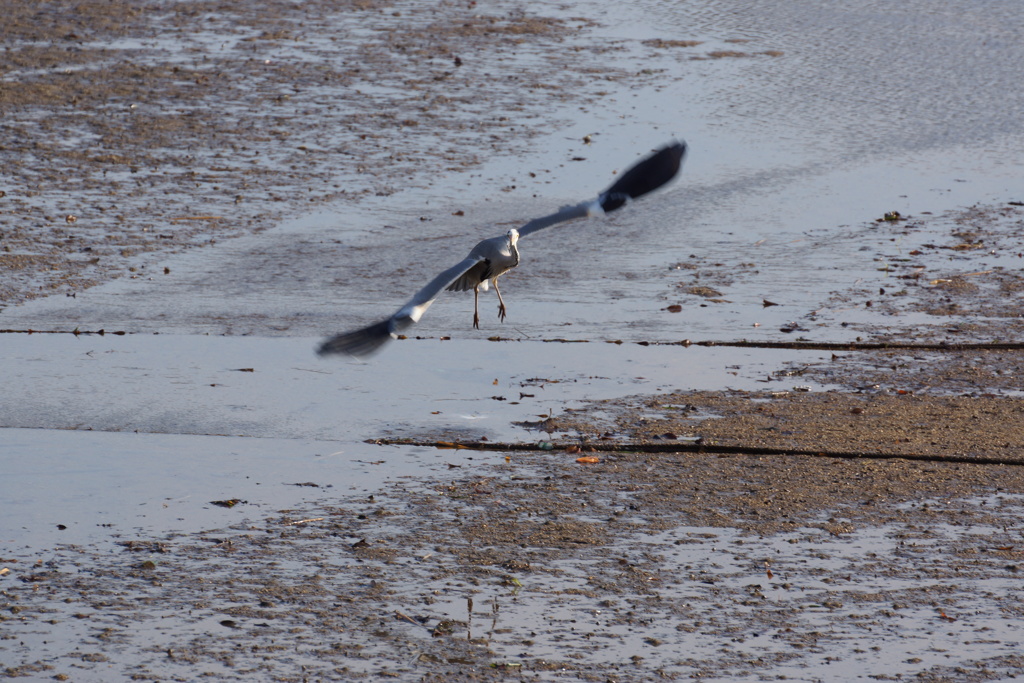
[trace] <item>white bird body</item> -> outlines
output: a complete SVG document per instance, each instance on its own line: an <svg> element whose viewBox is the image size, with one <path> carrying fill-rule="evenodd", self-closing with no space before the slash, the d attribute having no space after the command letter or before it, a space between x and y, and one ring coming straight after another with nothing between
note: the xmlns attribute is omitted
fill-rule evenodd
<svg viewBox="0 0 1024 683"><path fill-rule="evenodd" d="M420 320L426 311L443 291L474 291L474 329L479 327L479 291L487 291L492 283L499 299L499 317L503 322L507 313L498 285L498 277L518 266L520 261L518 242L521 237L560 223L616 210L630 201L664 185L676 175L685 156L686 144L677 141L631 167L607 190L599 195L597 200L563 208L554 214L533 220L518 229L511 229L504 235L483 240L474 247L465 259L441 273L425 286L391 317L367 327L332 337L319 347L319 354L345 353L357 357L371 354L408 327Z"/></svg>
<svg viewBox="0 0 1024 683"><path fill-rule="evenodd" d="M518 265L520 258L517 246L520 231L511 228L505 236L485 239L472 249L467 259L479 259L473 266L447 288L448 291L464 291L477 287L486 292L491 281L496 283L497 277Z"/></svg>
<svg viewBox="0 0 1024 683"><path fill-rule="evenodd" d="M487 292L492 282L501 302L499 313L504 320L504 303L501 299L497 284L498 277L519 264L519 253L517 247L519 232L515 229L510 229L506 235L482 240L463 261L442 273L423 289L395 314L394 318L403 319L407 318L414 323L418 321L442 291L465 291L471 289ZM474 327L479 327L478 312L474 314Z"/></svg>

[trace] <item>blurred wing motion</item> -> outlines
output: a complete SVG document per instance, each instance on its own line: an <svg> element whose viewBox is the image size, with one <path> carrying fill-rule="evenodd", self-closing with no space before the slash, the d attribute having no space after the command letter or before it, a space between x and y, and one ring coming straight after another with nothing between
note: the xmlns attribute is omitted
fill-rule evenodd
<svg viewBox="0 0 1024 683"><path fill-rule="evenodd" d="M418 321L440 293L461 279L482 262L490 263L490 256L509 243L509 237L503 236L484 240L475 247L467 258L438 275L391 317L364 328L338 335L323 342L318 350L319 355L336 354L347 354L358 357L369 356ZM554 214L533 220L518 229L518 236L523 237L539 230L572 220L614 211L631 201L658 189L670 182L677 174L686 155L686 142L676 141L660 149L635 164L622 174L620 178L594 200L563 208Z"/></svg>
<svg viewBox="0 0 1024 683"><path fill-rule="evenodd" d="M318 350L319 355L345 353L358 357L370 355L414 323L418 321L440 293L457 281L483 259L478 257L467 257L463 261L440 274L420 291L396 313L389 318L364 328L332 337L321 344Z"/></svg>
<svg viewBox="0 0 1024 683"><path fill-rule="evenodd" d="M597 199L564 208L554 214L531 221L517 230L521 238L545 228L574 219L615 211L629 202L658 189L667 184L677 175L685 158L687 147L684 141L677 141L660 149L635 164L622 174L620 178L606 190L598 195Z"/></svg>
<svg viewBox="0 0 1024 683"><path fill-rule="evenodd" d="M599 196L599 202L604 212L612 212L627 203L660 188L670 182L678 174L686 153L686 142L679 141L665 147L637 163L624 173L615 183Z"/></svg>

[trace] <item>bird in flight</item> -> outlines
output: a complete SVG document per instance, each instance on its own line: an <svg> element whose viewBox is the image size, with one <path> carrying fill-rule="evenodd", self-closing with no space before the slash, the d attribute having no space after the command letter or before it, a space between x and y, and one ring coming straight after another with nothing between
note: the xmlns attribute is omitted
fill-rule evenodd
<svg viewBox="0 0 1024 683"><path fill-rule="evenodd" d="M632 166L614 183L594 200L563 208L553 214L532 220L518 229L511 229L504 235L483 240L472 249L466 258L438 275L389 318L363 328L338 335L324 341L318 349L319 355L346 354L357 357L369 356L420 319L425 312L443 291L474 291L474 328L479 328L479 293L493 286L499 300L499 316L502 321L506 318L506 307L498 287L498 277L520 264L518 243L521 238L545 228L575 219L604 214L617 210L626 204L667 184L676 176L686 155L687 147L684 141L676 141L659 149Z"/></svg>

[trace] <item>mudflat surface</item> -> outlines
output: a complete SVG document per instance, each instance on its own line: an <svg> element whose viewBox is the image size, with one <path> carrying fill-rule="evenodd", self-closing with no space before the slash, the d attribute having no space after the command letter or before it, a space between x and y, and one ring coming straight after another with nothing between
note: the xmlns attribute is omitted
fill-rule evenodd
<svg viewBox="0 0 1024 683"><path fill-rule="evenodd" d="M0 673L14 680L593 680L1003 680L1024 675L1022 613L1021 264L1021 12L1014 2L907 3L881 12L875 4L642 2L621 13L606 3L516 6L503 3L1 3L6 58L0 68L0 330L0 467ZM673 136L688 140L692 154L677 185L606 220L581 222L523 241L523 264L503 281L510 319L500 325L487 298L481 330L470 330L471 300L441 299L412 333L367 362L326 361L312 355L321 336L379 319L479 240L603 189L630 161Z"/></svg>
<svg viewBox="0 0 1024 683"><path fill-rule="evenodd" d="M334 201L353 203L367 196L387 196L408 185L427 184L431 175L465 171L493 152L513 153L561 116L551 103L585 105L599 90L586 84L595 45L554 53L551 49L579 33L588 21L523 12L512 6L359 2L302 3L57 2L45 6L3 2L5 54L0 102L4 120L0 300L7 305L54 293L73 294L109 278L148 275L154 256L213 244L218 240L265 229L288 215ZM531 93L549 93L544 110ZM603 69L605 79L624 76L615 69Z"/></svg>

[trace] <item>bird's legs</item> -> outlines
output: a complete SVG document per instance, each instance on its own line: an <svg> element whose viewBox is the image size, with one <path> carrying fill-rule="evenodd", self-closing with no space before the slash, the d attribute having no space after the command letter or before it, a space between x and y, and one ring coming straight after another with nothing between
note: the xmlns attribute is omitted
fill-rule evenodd
<svg viewBox="0 0 1024 683"><path fill-rule="evenodd" d="M479 316L478 311L479 289L479 285L474 287L474 312L473 325L474 329L479 329Z"/></svg>
<svg viewBox="0 0 1024 683"><path fill-rule="evenodd" d="M498 285L497 276L492 280L494 288L499 300L499 318L502 323L506 316L506 307L502 298Z"/></svg>

